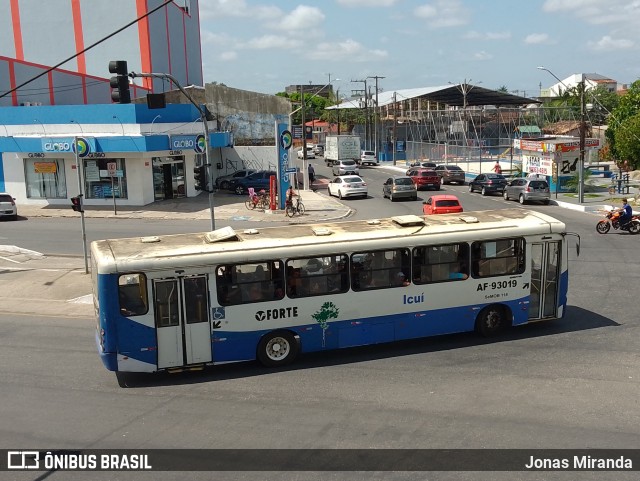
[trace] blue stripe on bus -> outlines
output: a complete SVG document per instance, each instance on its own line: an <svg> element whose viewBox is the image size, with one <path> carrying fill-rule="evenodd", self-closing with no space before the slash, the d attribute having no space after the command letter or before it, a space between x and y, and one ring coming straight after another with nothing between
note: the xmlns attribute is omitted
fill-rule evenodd
<svg viewBox="0 0 640 481"><path fill-rule="evenodd" d="M301 342L301 352L311 352L381 343L473 331L477 315L484 306L478 305L382 316L373 318L338 321L332 321L323 336L322 330L317 323L285 328L299 335ZM263 330L250 332L234 332L230 331L214 333L213 354L214 363L240 360L255 359L257 346L262 336L272 330ZM513 325L528 323L528 296L517 300L505 302L511 309L514 317Z"/></svg>

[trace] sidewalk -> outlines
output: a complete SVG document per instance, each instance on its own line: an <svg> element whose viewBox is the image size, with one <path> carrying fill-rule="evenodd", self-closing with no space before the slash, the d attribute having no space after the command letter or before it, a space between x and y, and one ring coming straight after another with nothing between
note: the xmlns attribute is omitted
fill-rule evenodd
<svg viewBox="0 0 640 481"><path fill-rule="evenodd" d="M319 179L313 185L314 191L302 191L301 196L305 209L305 214L301 216L297 215L292 218L286 217L283 210L249 210L245 205L248 195L238 195L224 191L214 193L214 217L216 222L225 220L238 221L287 221L293 223L301 223L320 222L339 219L349 216L352 212L350 208L326 194L327 179ZM185 198L162 201L142 206L120 206L116 204L115 213L112 199L107 200L103 206L85 205L85 218L158 219L205 220L211 218L208 195L204 193L194 198ZM80 217L69 205L52 206L18 205L18 214L27 218L40 217Z"/></svg>

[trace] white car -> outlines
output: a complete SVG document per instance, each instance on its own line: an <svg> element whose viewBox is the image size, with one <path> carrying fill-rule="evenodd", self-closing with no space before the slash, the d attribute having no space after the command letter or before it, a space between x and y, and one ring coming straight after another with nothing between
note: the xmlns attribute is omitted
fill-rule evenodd
<svg viewBox="0 0 640 481"><path fill-rule="evenodd" d="M0 218L7 217L13 220L17 220L17 207L15 203L15 199L11 195L7 193L0 193Z"/></svg>
<svg viewBox="0 0 640 481"><path fill-rule="evenodd" d="M315 159L315 154L313 150L313 147L308 147L307 145L307 151L306 158L309 159ZM303 159L304 157L303 153L303 149L299 149L297 153L297 158L299 159Z"/></svg>
<svg viewBox="0 0 640 481"><path fill-rule="evenodd" d="M348 197L353 197L358 196L366 198L368 195L368 190L366 182L361 177L354 175L345 175L343 176L339 176L330 181L328 185L328 192L329 196L336 196L341 199Z"/></svg>
<svg viewBox="0 0 640 481"><path fill-rule="evenodd" d="M371 164L372 165L378 165L378 161L377 159L374 151L363 150L362 152L361 150L360 164L363 165Z"/></svg>

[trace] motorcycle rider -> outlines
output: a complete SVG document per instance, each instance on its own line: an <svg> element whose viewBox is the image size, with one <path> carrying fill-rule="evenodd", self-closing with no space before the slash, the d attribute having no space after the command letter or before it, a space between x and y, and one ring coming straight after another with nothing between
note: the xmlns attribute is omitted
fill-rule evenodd
<svg viewBox="0 0 640 481"><path fill-rule="evenodd" d="M623 207L619 210L621 213L619 219L619 223L621 228L625 227L625 226L632 218L633 208L627 203L627 198L622 198Z"/></svg>

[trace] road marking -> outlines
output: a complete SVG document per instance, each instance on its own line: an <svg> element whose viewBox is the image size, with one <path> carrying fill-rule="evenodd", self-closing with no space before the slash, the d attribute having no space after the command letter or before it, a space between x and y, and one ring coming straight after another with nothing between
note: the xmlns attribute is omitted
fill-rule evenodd
<svg viewBox="0 0 640 481"><path fill-rule="evenodd" d="M0 266L0 269L6 270L17 271L32 271L53 272L67 271L71 269L52 269L50 268L40 269L24 267L8 267ZM9 260L11 259L7 259L5 260Z"/></svg>
<svg viewBox="0 0 640 481"><path fill-rule="evenodd" d="M87 304L91 304L93 303L92 294L88 294L86 295L67 300L68 303Z"/></svg>
<svg viewBox="0 0 640 481"><path fill-rule="evenodd" d="M15 263L19 264L20 263L22 262L16 261L6 257L0 256L0 259Z"/></svg>

